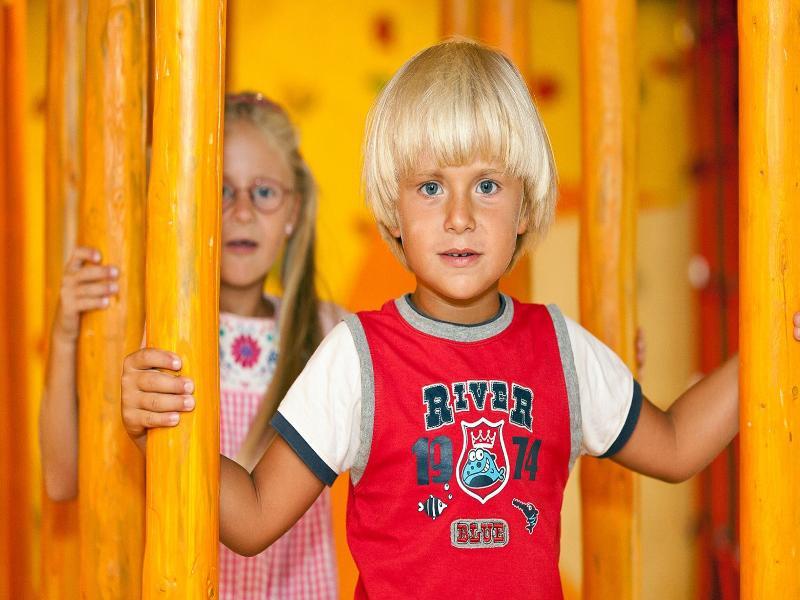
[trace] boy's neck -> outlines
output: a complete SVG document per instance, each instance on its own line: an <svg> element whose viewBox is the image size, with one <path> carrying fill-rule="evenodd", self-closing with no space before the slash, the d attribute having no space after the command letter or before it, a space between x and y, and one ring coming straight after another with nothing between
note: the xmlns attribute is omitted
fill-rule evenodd
<svg viewBox="0 0 800 600"><path fill-rule="evenodd" d="M497 283L477 297L461 300L447 298L422 285L418 284L416 289L411 298L414 305L420 312L434 319L457 324L470 325L482 323L490 320L497 315L501 307L500 296Z"/></svg>
<svg viewBox="0 0 800 600"><path fill-rule="evenodd" d="M225 312L247 317L257 317L268 318L274 316L274 306L263 296L263 284L259 284L247 287L239 287L229 286L224 283L220 283L220 299L219 306L220 312Z"/></svg>

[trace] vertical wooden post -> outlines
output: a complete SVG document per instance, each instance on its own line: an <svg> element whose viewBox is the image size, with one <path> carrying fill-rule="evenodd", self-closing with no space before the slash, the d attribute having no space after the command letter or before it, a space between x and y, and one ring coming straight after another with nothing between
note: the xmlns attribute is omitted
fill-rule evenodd
<svg viewBox="0 0 800 600"><path fill-rule="evenodd" d="M147 444L147 523L143 598L217 598L219 429L218 313L222 103L224 79L225 1L159 0L156 5L155 53L156 71L154 135L148 205L147 269L147 346L169 349L183 358L182 373L195 381L196 410L183 415L179 427L150 431Z"/></svg>
<svg viewBox="0 0 800 600"><path fill-rule="evenodd" d="M45 155L45 331L50 332L57 305L63 266L75 245L77 234L77 215L81 176L82 152L75 150L82 147L83 101L83 70L85 51L85 0L49 0L48 6L47 79L47 105ZM42 492L41 561L40 595L43 600L73 600L78 598L80 574L77 501L53 502Z"/></svg>
<svg viewBox="0 0 800 600"><path fill-rule="evenodd" d="M792 337L791 315L800 305L800 242L797 231L800 221L800 0L740 0L739 5L740 69L740 318L741 360L740 379L741 401L741 598L762 598L771 594L786 598L800 598L800 510L800 487L796 478L800 470L800 349Z"/></svg>
<svg viewBox="0 0 800 600"><path fill-rule="evenodd" d="M462 7L459 11L451 10L451 14L458 17L458 22L470 23L468 17L474 12L472 20L474 31L462 33L475 36L483 42L504 52L514 63L520 71L524 80L528 82L530 63L530 20L527 0L477 0L477 7L469 11ZM501 285L501 290L523 301L530 301L532 294L532 263L530 255L526 255L521 258L512 271L504 276Z"/></svg>
<svg viewBox="0 0 800 600"><path fill-rule="evenodd" d="M477 33L477 9L476 4L477 0L441 0L440 5L440 21L441 25L440 29L442 38L446 38L454 36L476 37Z"/></svg>
<svg viewBox="0 0 800 600"><path fill-rule="evenodd" d="M580 255L580 309L583 324L614 350L633 368L635 361L635 315L634 270L636 182L636 127L638 96L635 56L635 0L582 0L580 4L583 201L581 212ZM611 462L588 458L581 462L581 481L583 528L583 597L591 599L630 599L638 597L640 580L638 533L638 487L636 475Z"/></svg>
<svg viewBox="0 0 800 600"><path fill-rule="evenodd" d="M80 206L79 236L82 244L96 247L102 252L104 261L120 267L119 292L107 310L89 312L82 316L78 361L79 419L79 457L81 594L86 597L109 598L136 597L140 595L144 524L144 469L142 456L126 434L120 418L120 380L123 357L140 346L144 325L144 258L146 67L145 13L143 0L88 0L86 36L86 82L84 124L84 174Z"/></svg>
<svg viewBox="0 0 800 600"><path fill-rule="evenodd" d="M0 325L0 360L0 394L0 476L3 482L0 494L0 570L0 598L29 598L33 592L31 565L33 520L30 475L31 470L28 433L31 414L30 400L27 395L29 371L25 345L28 337L24 294L25 280L24 264L26 220L24 138L26 85L25 44L26 13L24 0L4 0L0 5L0 111L0 207L2 230L2 266L0 285L0 307L2 318Z"/></svg>

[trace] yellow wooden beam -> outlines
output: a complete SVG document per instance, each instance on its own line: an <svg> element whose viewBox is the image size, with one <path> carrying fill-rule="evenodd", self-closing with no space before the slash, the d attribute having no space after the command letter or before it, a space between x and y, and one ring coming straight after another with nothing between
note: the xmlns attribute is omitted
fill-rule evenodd
<svg viewBox="0 0 800 600"><path fill-rule="evenodd" d="M142 456L127 435L120 419L120 381L123 357L140 347L144 325L144 256L146 63L145 13L143 0L88 0L86 39L84 135L84 172L80 206L79 235L81 244L98 248L106 262L120 267L119 292L107 310L88 312L82 316L78 358L79 428L79 514L80 526L81 596L89 598L134 598L140 595L143 542L144 500L144 469Z"/></svg>
<svg viewBox="0 0 800 600"><path fill-rule="evenodd" d="M800 306L800 240L797 230L800 225L800 0L742 0L739 4L740 72L740 318L741 364L740 375L741 487L741 597L746 600L767 597L800 598L800 486L797 479L800 468L800 349L792 339L791 313Z"/></svg>
<svg viewBox="0 0 800 600"><path fill-rule="evenodd" d="M45 331L50 332L57 305L63 266L75 245L81 176L82 152L75 150L82 147L83 91L83 69L85 50L85 0L49 0L48 5L47 28L47 105L45 143ZM65 502L51 502L46 493L42 493L40 596L43 600L74 600L78 598L80 574L77 501Z"/></svg>
<svg viewBox="0 0 800 600"><path fill-rule="evenodd" d="M442 38L446 38L454 36L473 37L477 37L477 0L440 0L440 25Z"/></svg>
<svg viewBox="0 0 800 600"><path fill-rule="evenodd" d="M174 351L184 359L182 373L195 381L196 410L183 415L177 428L150 431L147 443L147 527L143 590L143 598L217 598L219 425L218 314L222 102L224 81L225 1L159 0L156 5L155 54L156 74L152 161L148 203L147 271L147 345Z"/></svg>
<svg viewBox="0 0 800 600"><path fill-rule="evenodd" d="M635 0L581 0L580 7L583 201L580 218L580 306L582 324L613 349L633 368L635 361L635 313L634 270L636 181L637 74L634 49L636 13ZM639 596L640 575L639 554L638 487L637 476L611 462L588 458L581 461L581 477L583 544L583 598L630 600Z"/></svg>

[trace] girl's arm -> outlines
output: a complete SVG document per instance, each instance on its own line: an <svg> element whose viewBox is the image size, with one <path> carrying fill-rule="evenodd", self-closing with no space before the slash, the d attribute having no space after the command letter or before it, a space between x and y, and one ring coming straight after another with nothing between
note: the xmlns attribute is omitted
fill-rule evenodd
<svg viewBox="0 0 800 600"><path fill-rule="evenodd" d="M117 292L117 270L113 266L100 266L101 254L93 248L77 247L66 265L60 293L59 304L51 335L44 391L39 418L41 454L45 489L49 497L54 500L67 500L77 496L78 419L76 383L76 353L81 313L89 310L104 309L109 305L110 296Z"/></svg>
<svg viewBox="0 0 800 600"><path fill-rule="evenodd" d="M628 442L613 458L617 462L640 473L666 481L675 483L687 480L708 465L734 438L739 429L738 360L737 355L686 391L664 412L644 398L638 422ZM800 311L793 317L794 339L800 341Z"/></svg>
<svg viewBox="0 0 800 600"><path fill-rule="evenodd" d="M236 552L245 555L255 555L271 544L290 528L306 511L323 490L323 484L280 436L276 436L251 474L244 467L221 455L220 482L220 540ZM122 414L126 429L141 450L145 451L146 433L148 428L176 426L180 419L180 413L192 410L194 405L192 381L160 370L177 371L182 363L177 355L163 350L148 348L133 353L124 360L122 382Z"/></svg>

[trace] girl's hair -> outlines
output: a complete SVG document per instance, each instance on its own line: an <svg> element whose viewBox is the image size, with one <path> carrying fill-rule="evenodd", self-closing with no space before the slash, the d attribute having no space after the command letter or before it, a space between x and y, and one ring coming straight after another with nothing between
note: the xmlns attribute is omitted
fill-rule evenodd
<svg viewBox="0 0 800 600"><path fill-rule="evenodd" d="M399 260L406 264L401 243L389 231L397 225L396 206L399 180L414 171L421 156L431 158L441 166L463 165L477 158L501 161L506 170L523 181L522 217L528 219L528 231L518 238L510 267L528 247L545 233L552 219L557 195L557 176L548 136L520 73L509 59L498 51L468 40L449 40L423 50L403 65L384 88L374 103L368 119L364 147L363 180L367 201L375 216L382 234Z"/></svg>
<svg viewBox="0 0 800 600"><path fill-rule="evenodd" d="M310 170L300 153L298 135L285 111L277 104L256 93L242 93L226 96L225 109L226 126L235 122L246 122L258 128L275 148L284 153L294 176L294 188L299 197L300 204L297 224L287 242L281 267L281 280L283 292L279 316L279 348L276 369L264 399L253 421L237 458L250 470L255 465L269 441L269 423L282 399L321 341L322 337L318 299L315 283L315 226L317 202L317 187Z"/></svg>

